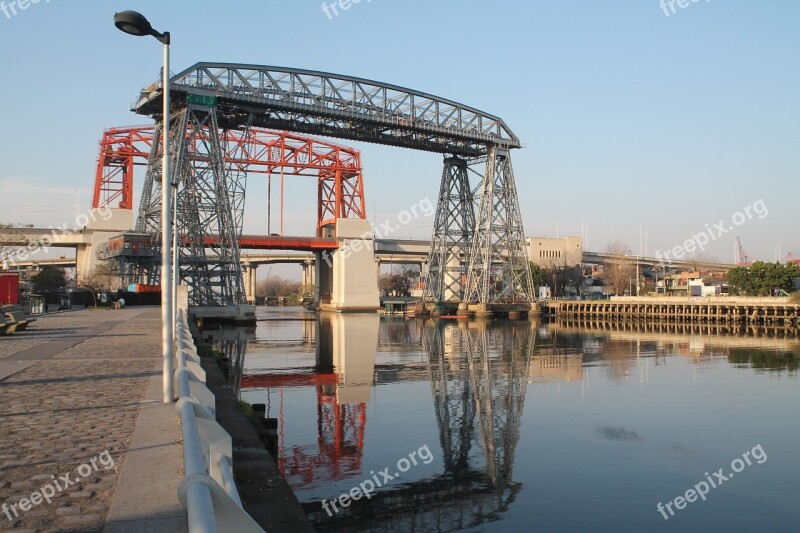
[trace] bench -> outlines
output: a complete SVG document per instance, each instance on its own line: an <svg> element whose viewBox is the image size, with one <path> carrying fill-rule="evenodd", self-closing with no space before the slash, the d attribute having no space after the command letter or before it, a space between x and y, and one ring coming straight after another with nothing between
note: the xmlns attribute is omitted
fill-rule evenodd
<svg viewBox="0 0 800 533"><path fill-rule="evenodd" d="M5 328L4 335L9 335L17 331L19 326L19 322L7 321L7 319L4 323Z"/></svg>
<svg viewBox="0 0 800 533"><path fill-rule="evenodd" d="M12 312L6 312L5 317L11 322L7 322L8 327L14 329L10 329L9 333L12 333L16 331L25 331L30 323L36 321L36 319L27 319L17 320Z"/></svg>

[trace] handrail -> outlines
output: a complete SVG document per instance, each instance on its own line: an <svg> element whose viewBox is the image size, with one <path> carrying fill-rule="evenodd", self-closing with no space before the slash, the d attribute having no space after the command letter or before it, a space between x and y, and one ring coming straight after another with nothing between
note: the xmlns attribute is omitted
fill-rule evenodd
<svg viewBox="0 0 800 533"><path fill-rule="evenodd" d="M177 366L175 373L178 391L178 400L176 407L181 421L185 475L178 490L180 500L187 511L189 533L214 533L218 531L265 532L243 509L232 471L232 448L231 437L215 420L214 396L205 384L205 373L200 366L200 360L189 329L185 308L177 311L175 333Z"/></svg>

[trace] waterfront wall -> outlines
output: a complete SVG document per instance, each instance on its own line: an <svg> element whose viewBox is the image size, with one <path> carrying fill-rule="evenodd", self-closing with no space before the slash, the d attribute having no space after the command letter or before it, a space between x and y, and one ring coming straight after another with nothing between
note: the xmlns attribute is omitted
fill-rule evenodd
<svg viewBox="0 0 800 533"><path fill-rule="evenodd" d="M739 324L763 326L780 326L792 328L800 327L800 304L789 303L788 298L730 298L698 299L676 298L632 298L628 297L609 300L589 301L555 300L546 303L546 311L550 316L588 319L634 321L686 322L695 323L728 324Z"/></svg>

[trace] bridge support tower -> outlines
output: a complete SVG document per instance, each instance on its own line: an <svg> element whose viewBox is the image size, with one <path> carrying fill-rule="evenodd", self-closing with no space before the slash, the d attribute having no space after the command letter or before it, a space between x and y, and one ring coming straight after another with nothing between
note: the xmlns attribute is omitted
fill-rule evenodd
<svg viewBox="0 0 800 533"><path fill-rule="evenodd" d="M457 157L447 157L444 161L444 167L441 182L428 262L428 273L424 296L425 301L457 303L463 299L463 286L466 274L469 250L475 231L475 222L474 203L469 181L467 161Z"/></svg>
<svg viewBox="0 0 800 533"><path fill-rule="evenodd" d="M476 315L489 316L496 314L516 313L527 314L534 302L530 267L514 177L509 151L492 146L489 150L486 162L486 169L481 187L480 202L473 241L469 256L465 301Z"/></svg>
<svg viewBox="0 0 800 533"><path fill-rule="evenodd" d="M241 305L245 299L242 271L239 262L238 238L241 234L241 217L238 209L244 189L240 174L231 172L226 168L215 105L212 101L191 102L191 97L183 107L173 112L171 119L170 145L173 171L171 186L175 187L176 233L179 244L180 282L189 285L190 306L202 306ZM160 161L162 149L163 119L159 117L149 161L136 231L160 237L160 200L163 183ZM156 254L171 252L171 245L158 241ZM151 269L150 283L158 283L159 269ZM213 234L214 242L208 242Z"/></svg>

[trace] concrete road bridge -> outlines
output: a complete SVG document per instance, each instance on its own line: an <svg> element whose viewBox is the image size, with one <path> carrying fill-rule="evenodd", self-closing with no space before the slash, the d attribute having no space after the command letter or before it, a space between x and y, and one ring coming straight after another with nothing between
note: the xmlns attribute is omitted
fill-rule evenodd
<svg viewBox="0 0 800 533"><path fill-rule="evenodd" d="M96 263L98 252L104 253L106 241L129 229L119 226L131 221L131 213L124 210L103 207L103 214L110 213L107 221L100 216L90 219L87 227L73 232L56 231L46 228L15 228L4 230L0 238L4 244L23 246L32 243L42 242L48 248L71 248L76 250L76 258L44 259L11 257L11 265L22 268L27 267L57 266L76 269L78 277L92 269ZM302 284L316 286L318 263L333 263L333 254L340 248L340 241L333 237L303 237L272 235L242 235L238 238L244 283L245 301L252 304L255 300L256 273L259 266L271 264L297 264L303 267ZM372 243L376 275L376 279L380 279L381 265L390 264L404 264L417 265L424 277L429 274L428 264L430 257L431 242L426 240L409 240L377 239ZM625 262L630 263L637 262L641 268L659 269L665 266L658 258L625 256L584 251L582 255L582 263L604 265ZM671 262L668 267L675 270L700 270L727 271L736 265L683 260ZM289 251L294 253L249 254L253 250ZM214 249L217 235L207 237L207 248Z"/></svg>
<svg viewBox="0 0 800 533"><path fill-rule="evenodd" d="M302 281L303 285L316 285L317 262L332 262L332 253L338 249L340 243L334 238L244 235L239 238L240 248L240 261L242 268L246 303L255 303L257 269L261 266L275 264L298 264L303 268ZM52 242L48 241L48 247L59 248L71 248L76 250L76 258L41 259L31 258L20 259L19 255L10 257L9 267L20 268L51 266L76 269L76 276L79 280L85 272L89 272L97 262L97 251L105 253L106 248L102 238L115 238L121 231L98 231L87 229L65 236L53 236L52 230L43 228L13 229L2 237L5 244L22 246L28 243L40 241L43 236L52 237ZM380 278L382 264L411 264L419 266L420 272L424 272L428 257L429 241L403 241L379 240L374 243L374 254L376 281ZM252 254L253 250L293 251L289 253ZM100 245L94 248L99 240Z"/></svg>

